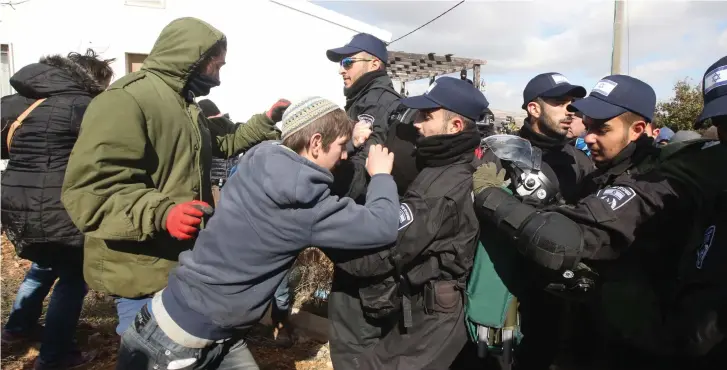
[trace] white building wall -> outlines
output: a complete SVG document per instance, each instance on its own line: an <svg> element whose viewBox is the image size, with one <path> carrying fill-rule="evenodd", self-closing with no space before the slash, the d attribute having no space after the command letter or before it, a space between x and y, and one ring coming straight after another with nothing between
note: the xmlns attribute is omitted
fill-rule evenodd
<svg viewBox="0 0 727 370"><path fill-rule="evenodd" d="M281 96L292 100L311 95L324 96L344 106L343 83L338 73L338 65L327 60L325 53L327 49L342 46L356 33L341 26L372 34L386 41L390 41L391 33L304 1L226 0L162 0L163 8L142 7L125 5L126 0L31 0L14 7L2 6L0 16L0 43L11 45L13 73L28 64L36 62L43 55L75 51L82 52L91 46L105 58L117 58L113 66L117 79L126 73L125 53L148 54L162 28L171 21L180 17L193 16L206 21L225 33L228 39L227 65L221 71L222 86L213 89L210 97L223 112L229 112L233 120L244 121L252 114L264 111Z"/></svg>

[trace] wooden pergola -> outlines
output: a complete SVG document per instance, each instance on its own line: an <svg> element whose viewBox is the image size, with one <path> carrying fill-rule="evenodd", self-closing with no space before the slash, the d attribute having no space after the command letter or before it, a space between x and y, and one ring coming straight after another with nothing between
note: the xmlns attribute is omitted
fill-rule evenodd
<svg viewBox="0 0 727 370"><path fill-rule="evenodd" d="M430 79L431 82L436 76L459 72L463 70L473 69L473 83L476 88L480 89L480 66L485 65L486 61L484 60L454 57L450 53L440 57L434 53L420 54L392 51L388 51L388 57L387 70L389 75L392 80L399 80L402 84L402 89L405 89L406 82L422 79Z"/></svg>

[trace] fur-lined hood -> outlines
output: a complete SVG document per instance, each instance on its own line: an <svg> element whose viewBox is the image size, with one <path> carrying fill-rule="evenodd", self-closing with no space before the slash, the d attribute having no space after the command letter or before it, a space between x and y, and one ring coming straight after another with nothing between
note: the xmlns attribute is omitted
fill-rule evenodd
<svg viewBox="0 0 727 370"><path fill-rule="evenodd" d="M68 59L59 55L52 55L40 59L39 63L31 64L22 68L10 78L10 83L19 94L29 98L42 98L62 94L78 94L89 95L93 97L103 92L105 88L95 81L82 67Z"/></svg>

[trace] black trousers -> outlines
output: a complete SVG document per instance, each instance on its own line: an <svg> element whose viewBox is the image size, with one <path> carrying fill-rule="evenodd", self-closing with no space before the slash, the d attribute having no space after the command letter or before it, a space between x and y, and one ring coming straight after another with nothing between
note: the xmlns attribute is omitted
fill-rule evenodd
<svg viewBox="0 0 727 370"><path fill-rule="evenodd" d="M424 308L424 299L422 295L416 295L411 298L413 327L405 329L401 326L401 315L395 315L387 320L374 321L365 318L356 290L350 288L354 285L347 278L339 279L334 278L334 288L329 296L328 311L331 327L330 345L332 362L335 369L356 369L437 370L448 369L462 350L469 339L464 320L465 319L463 299L452 313L432 312Z"/></svg>

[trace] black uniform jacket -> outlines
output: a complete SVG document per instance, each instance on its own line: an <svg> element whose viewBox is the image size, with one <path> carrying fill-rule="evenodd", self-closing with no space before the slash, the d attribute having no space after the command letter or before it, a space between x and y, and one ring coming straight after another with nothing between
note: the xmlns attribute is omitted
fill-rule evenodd
<svg viewBox="0 0 727 370"><path fill-rule="evenodd" d="M390 125L389 119L392 114L399 106L400 97L393 88L392 82L385 71L375 71L363 75L350 87L344 90L347 100L345 108L348 116L354 122L365 121L372 124L372 134L362 147L354 151L348 150L352 153L347 161L342 161L334 171L334 180L333 193L340 196L348 196L362 204L369 178L365 168L369 147L376 144L384 144Z"/></svg>

